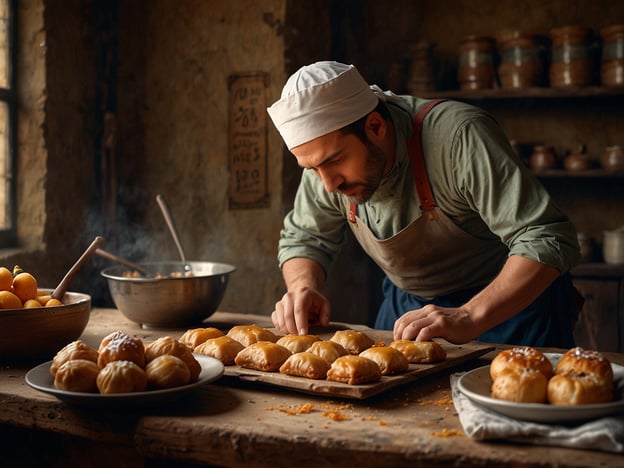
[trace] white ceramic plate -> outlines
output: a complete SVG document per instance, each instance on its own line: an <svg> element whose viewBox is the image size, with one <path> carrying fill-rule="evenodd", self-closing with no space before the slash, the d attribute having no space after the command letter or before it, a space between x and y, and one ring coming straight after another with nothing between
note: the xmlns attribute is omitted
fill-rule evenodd
<svg viewBox="0 0 624 468"><path fill-rule="evenodd" d="M64 391L54 388L54 380L50 373L50 366L52 361L45 362L28 371L25 377L26 383L31 387L40 391L50 394L67 403L95 408L119 409L136 408L151 406L179 398L197 387L216 380L224 374L224 366L219 360L204 355L194 354L202 368L197 381L187 385L167 389L151 390L141 392L114 394L104 394Z"/></svg>
<svg viewBox="0 0 624 468"><path fill-rule="evenodd" d="M585 421L613 414L624 410L624 367L612 363L615 383L615 400L609 403L571 406L556 406L547 404L529 403L515 403L489 397L492 383L489 373L489 366L481 367L468 372L459 378L457 384L460 391L475 403L502 414L516 419L547 423L557 423ZM563 355L559 354L545 353L554 366Z"/></svg>

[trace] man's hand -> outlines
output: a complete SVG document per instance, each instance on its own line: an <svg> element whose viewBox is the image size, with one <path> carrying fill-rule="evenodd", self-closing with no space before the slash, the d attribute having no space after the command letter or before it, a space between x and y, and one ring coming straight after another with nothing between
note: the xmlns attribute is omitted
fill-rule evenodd
<svg viewBox="0 0 624 468"><path fill-rule="evenodd" d="M445 308L429 304L420 309L409 311L396 320L393 332L395 340L403 340L429 341L436 337L443 338L454 344L463 344L478 337L480 333L477 330L467 311L461 308Z"/></svg>
<svg viewBox="0 0 624 468"><path fill-rule="evenodd" d="M310 325L315 325L328 326L330 317L330 308L329 301L319 292L310 288L302 287L287 292L280 301L276 303L275 308L271 315L272 321L277 330L283 333L304 335L308 333L308 329Z"/></svg>

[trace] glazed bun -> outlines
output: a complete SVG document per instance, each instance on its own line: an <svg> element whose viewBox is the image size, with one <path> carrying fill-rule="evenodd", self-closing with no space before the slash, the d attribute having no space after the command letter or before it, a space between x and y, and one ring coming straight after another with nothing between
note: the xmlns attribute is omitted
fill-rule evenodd
<svg viewBox="0 0 624 468"><path fill-rule="evenodd" d="M557 364L555 370L555 374L562 374L572 372L577 373L594 374L601 379L612 385L613 381L613 372L610 361L597 351L584 350L584 348L576 347L569 350L565 353Z"/></svg>
<svg viewBox="0 0 624 468"><path fill-rule="evenodd" d="M96 383L98 389L101 394L126 393L145 391L147 387L147 376L144 370L132 361L117 360L110 362L98 372Z"/></svg>
<svg viewBox="0 0 624 468"><path fill-rule="evenodd" d="M121 331L117 331L110 334L103 339L99 346L98 365L101 370L112 361L131 361L141 368L145 368L145 349L143 343L139 338L133 337Z"/></svg>
<svg viewBox="0 0 624 468"><path fill-rule="evenodd" d="M209 339L224 336L224 333L220 330L214 327L208 327L204 328L196 328L187 330L180 338L179 341L184 344L192 350Z"/></svg>
<svg viewBox="0 0 624 468"><path fill-rule="evenodd" d="M145 371L149 387L160 389L176 387L188 384L190 382L191 376L188 366L178 357L169 354L165 354L152 359L146 366Z"/></svg>
<svg viewBox="0 0 624 468"><path fill-rule="evenodd" d="M493 382L491 390L491 397L499 399L513 402L534 403L545 403L547 400L547 391L548 381L542 373L536 370L526 368L522 370L503 373L498 376Z"/></svg>
<svg viewBox="0 0 624 468"><path fill-rule="evenodd" d="M501 352L492 360L490 367L490 375L493 381L502 375L511 372L521 372L527 370L534 370L540 372L547 380L551 378L553 374L553 368L551 363L545 355L539 351L531 347L515 347Z"/></svg>
<svg viewBox="0 0 624 468"><path fill-rule="evenodd" d="M78 359L90 361L97 363L98 357L98 351L80 340L76 340L68 344L59 351L57 353L54 357L50 368L50 372L53 377L55 376L58 369L66 362L70 360Z"/></svg>
<svg viewBox="0 0 624 468"><path fill-rule="evenodd" d="M57 370L55 374L54 383L55 388L61 390L77 392L93 393L97 392L96 380L99 372L99 368L95 361L83 359L72 359L64 362Z"/></svg>
<svg viewBox="0 0 624 468"><path fill-rule="evenodd" d="M157 339L145 347L145 354L146 362L149 363L159 356L166 355L172 355L177 357L183 361L187 366L190 372L191 381L196 381L201 371L201 366L194 356L191 350L186 345L175 339L169 336L165 336Z"/></svg>

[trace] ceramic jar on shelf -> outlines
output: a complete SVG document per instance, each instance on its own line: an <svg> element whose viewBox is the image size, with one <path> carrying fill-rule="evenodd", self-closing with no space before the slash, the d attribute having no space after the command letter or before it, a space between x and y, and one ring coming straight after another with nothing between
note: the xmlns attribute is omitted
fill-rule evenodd
<svg viewBox="0 0 624 468"><path fill-rule="evenodd" d="M557 164L557 160L553 146L547 145L537 145L533 147L533 152L529 159L530 168L535 172L541 172L547 170L554 169Z"/></svg>
<svg viewBox="0 0 624 468"><path fill-rule="evenodd" d="M624 146L620 145L612 145L606 147L601 156L600 161L601 166L605 169L611 171L624 171Z"/></svg>
<svg viewBox="0 0 624 468"><path fill-rule="evenodd" d="M498 68L498 75L502 88L528 88L542 85L544 74L544 49L539 43L538 38L535 34L516 30L511 30L500 33L498 41L498 46L500 57L500 64Z"/></svg>
<svg viewBox="0 0 624 468"><path fill-rule="evenodd" d="M600 35L602 39L601 83L603 86L620 86L624 85L624 24L620 24L607 27L600 30Z"/></svg>
<svg viewBox="0 0 624 468"><path fill-rule="evenodd" d="M591 31L589 28L578 26L562 26L564 27L554 28L550 30L552 60L549 71L550 87L584 86L591 84L592 74L592 65L590 45L590 37Z"/></svg>
<svg viewBox="0 0 624 468"><path fill-rule="evenodd" d="M463 36L459 46L459 57L458 78L459 84L461 89L488 89L496 87L495 58L495 39L490 37L474 35Z"/></svg>

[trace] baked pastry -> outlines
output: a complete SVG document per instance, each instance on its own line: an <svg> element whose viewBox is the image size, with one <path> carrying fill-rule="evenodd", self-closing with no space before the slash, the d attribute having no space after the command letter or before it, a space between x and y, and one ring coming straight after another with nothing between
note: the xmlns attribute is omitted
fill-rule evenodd
<svg viewBox="0 0 624 468"><path fill-rule="evenodd" d="M613 371L610 361L597 351L586 350L580 347L576 347L569 350L564 354L556 365L555 370L555 374L561 374L570 372L587 374L591 373L603 380L608 384L613 385Z"/></svg>
<svg viewBox="0 0 624 468"><path fill-rule="evenodd" d="M248 346L237 354L235 361L236 365L246 368L271 372L278 371L280 367L292 353L286 348L273 342L265 341L259 341Z"/></svg>
<svg viewBox="0 0 624 468"><path fill-rule="evenodd" d="M346 355L338 358L332 363L327 375L327 380L345 383L353 385L375 382L381 379L381 371L378 365L373 361L364 357L353 355Z"/></svg>
<svg viewBox="0 0 624 468"><path fill-rule="evenodd" d="M278 339L277 336L267 329L254 324L250 325L240 325L232 327L226 335L239 342L246 347L259 341L266 341L275 343Z"/></svg>
<svg viewBox="0 0 624 468"><path fill-rule="evenodd" d="M320 337L316 335L311 335L287 335L283 336L277 340L277 344L279 344L287 348L293 353L299 353L305 351L315 342L320 341Z"/></svg>
<svg viewBox="0 0 624 468"><path fill-rule="evenodd" d="M97 363L98 357L98 351L80 340L76 340L68 344L56 353L52 361L50 368L50 372L53 377L55 376L58 369L61 365L70 360L77 359L92 361Z"/></svg>
<svg viewBox="0 0 624 468"><path fill-rule="evenodd" d="M310 346L307 351L325 359L331 364L339 357L349 354L345 348L341 345L335 342L331 341L316 341Z"/></svg>
<svg viewBox="0 0 624 468"><path fill-rule="evenodd" d="M189 368L180 358L170 354L163 354L150 361L146 366L145 373L147 377L148 386L154 388L160 389L176 387L188 384L191 380L191 374Z"/></svg>
<svg viewBox="0 0 624 468"><path fill-rule="evenodd" d="M214 327L208 327L206 328L196 328L187 330L180 338L179 341L184 344L192 350L194 350L197 346L206 341L213 338L224 336L224 333L220 330Z"/></svg>
<svg viewBox="0 0 624 468"><path fill-rule="evenodd" d="M99 371L96 380L96 384L99 392L103 394L120 393L127 393L145 391L147 387L147 377L145 371L135 363L131 361L118 360L109 362L106 366Z"/></svg>
<svg viewBox="0 0 624 468"><path fill-rule="evenodd" d="M422 364L427 364L442 361L446 358L446 352L443 347L436 342L432 341L426 341L398 340L390 343L389 346L402 352L406 357L409 363Z"/></svg>
<svg viewBox="0 0 624 468"><path fill-rule="evenodd" d="M115 331L104 338L101 342L98 351L98 365L101 370L109 363L113 361L130 361L135 363L141 368L145 368L145 348L143 343L139 338L133 337L121 331Z"/></svg>
<svg viewBox="0 0 624 468"><path fill-rule="evenodd" d="M329 340L339 344L345 348L349 354L356 355L369 348L375 344L374 340L367 335L365 333L353 330L337 330Z"/></svg>
<svg viewBox="0 0 624 468"><path fill-rule="evenodd" d="M235 362L235 356L245 348L242 344L228 336L224 335L224 336L209 339L195 348L195 353L210 356L219 360L225 365L233 365Z"/></svg>
<svg viewBox="0 0 624 468"><path fill-rule="evenodd" d="M406 371L409 367L409 363L406 356L400 351L394 348L387 346L378 346L376 347L372 347L360 353L360 356L370 359L375 362L376 362L380 369L382 375L392 375Z"/></svg>
<svg viewBox="0 0 624 468"><path fill-rule="evenodd" d="M524 347L515 347L500 352L492 361L490 365L490 375L493 381L499 376L505 373L512 372L520 372L527 369L535 370L543 374L547 381L553 374L552 364L545 355L536 349L531 347L526 346Z"/></svg>
<svg viewBox="0 0 624 468"><path fill-rule="evenodd" d="M55 374L54 383L55 388L61 390L77 392L93 393L97 392L96 379L100 370L97 363L91 360L81 359L72 359L66 361L59 366Z"/></svg>
<svg viewBox="0 0 624 468"><path fill-rule="evenodd" d="M513 402L536 403L545 403L547 400L547 391L548 381L544 374L538 370L529 368L525 368L518 370L514 370L502 373L494 380L491 389L491 397L499 399Z"/></svg>
<svg viewBox="0 0 624 468"><path fill-rule="evenodd" d="M303 377L311 379L325 379L328 371L330 367L330 363L324 359L310 352L304 352L295 353L288 357L286 361L279 367L279 372L287 375Z"/></svg>
<svg viewBox="0 0 624 468"><path fill-rule="evenodd" d="M159 356L167 354L175 356L181 359L187 366L190 372L191 381L196 381L201 371L201 366L193 355L192 351L185 345L176 339L169 336L165 336L157 339L146 346L145 353L146 363L150 362Z"/></svg>

